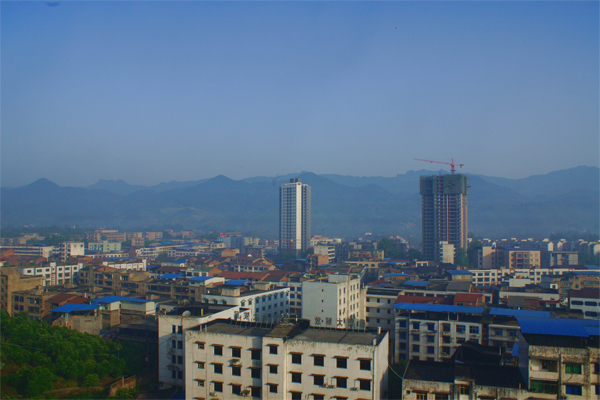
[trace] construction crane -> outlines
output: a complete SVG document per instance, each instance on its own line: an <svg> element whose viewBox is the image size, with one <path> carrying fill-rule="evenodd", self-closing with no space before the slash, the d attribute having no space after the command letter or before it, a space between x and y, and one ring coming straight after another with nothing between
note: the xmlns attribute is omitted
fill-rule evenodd
<svg viewBox="0 0 600 400"><path fill-rule="evenodd" d="M442 164L451 165L451 173L454 174L455 174L456 171L455 166L458 166L462 168L465 165L463 164L454 163L454 159L453 158L451 159L452 161L451 163L422 159L415 158L414 160L424 161L427 162L434 163L438 163Z"/></svg>

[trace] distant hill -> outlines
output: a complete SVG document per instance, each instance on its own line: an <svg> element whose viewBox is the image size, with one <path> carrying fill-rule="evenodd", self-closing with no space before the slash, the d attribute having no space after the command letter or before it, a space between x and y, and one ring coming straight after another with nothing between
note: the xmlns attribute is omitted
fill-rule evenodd
<svg viewBox="0 0 600 400"><path fill-rule="evenodd" d="M211 230L233 230L269 237L278 237L278 188L293 176L312 186L312 222L314 234L346 236L355 236L370 232L418 237L421 232L420 224L421 200L419 193L419 176L441 173L437 171L419 170L391 177L359 177L336 175L318 175L309 172L273 177L257 177L236 181L221 175L210 179L182 182L173 181L149 187L128 184L121 180L99 182L86 188L61 187L43 178L20 188L2 188L1 197L2 227L61 225L133 227L150 226L154 227L180 225L190 229ZM547 235L550 231L569 230L599 232L599 169L594 167L578 167L516 180L469 174L469 230L480 236L532 236Z"/></svg>

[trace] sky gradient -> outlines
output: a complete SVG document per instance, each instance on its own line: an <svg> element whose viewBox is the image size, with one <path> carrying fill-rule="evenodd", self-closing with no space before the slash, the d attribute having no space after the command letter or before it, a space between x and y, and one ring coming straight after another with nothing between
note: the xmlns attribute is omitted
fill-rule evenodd
<svg viewBox="0 0 600 400"><path fill-rule="evenodd" d="M301 171L364 176L391 176L408 171L434 167L413 158L464 162L463 172L517 178L583 165L599 166L599 2L166 2L62 2L52 7L43 2L1 2L1 186L22 186L43 177L62 185L87 186L101 179L123 179L132 184L149 185L172 180L197 180L222 174L234 179Z"/></svg>

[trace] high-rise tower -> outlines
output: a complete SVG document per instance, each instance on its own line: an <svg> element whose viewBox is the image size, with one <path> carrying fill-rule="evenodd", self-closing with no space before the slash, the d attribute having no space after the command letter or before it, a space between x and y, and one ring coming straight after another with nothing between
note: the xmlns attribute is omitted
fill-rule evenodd
<svg viewBox="0 0 600 400"><path fill-rule="evenodd" d="M420 192L422 196L422 251L426 260L441 262L441 242L454 245L454 251L467 248L468 223L467 210L468 178L460 173L451 175L427 176L420 176Z"/></svg>
<svg viewBox="0 0 600 400"><path fill-rule="evenodd" d="M280 250L294 252L299 255L310 247L311 229L311 190L310 186L301 183L299 179L290 179L290 183L284 184L280 189L280 209L279 230Z"/></svg>

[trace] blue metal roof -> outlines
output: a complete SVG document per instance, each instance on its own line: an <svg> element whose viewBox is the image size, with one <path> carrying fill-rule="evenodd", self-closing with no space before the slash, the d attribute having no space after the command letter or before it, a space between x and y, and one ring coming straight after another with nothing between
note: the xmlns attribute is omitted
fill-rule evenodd
<svg viewBox="0 0 600 400"><path fill-rule="evenodd" d="M589 337L589 333L584 328L581 323L574 319L550 318L539 318L517 317L521 330L525 334L555 335L558 336L583 337Z"/></svg>
<svg viewBox="0 0 600 400"><path fill-rule="evenodd" d="M160 265L147 265L147 269L151 269L160 268Z"/></svg>
<svg viewBox="0 0 600 400"><path fill-rule="evenodd" d="M178 263L186 263L186 260L184 259L180 259L178 260L173 261L171 262Z"/></svg>
<svg viewBox="0 0 600 400"><path fill-rule="evenodd" d="M184 276L183 274L167 273L169 274L164 274L157 277L160 279L176 279Z"/></svg>
<svg viewBox="0 0 600 400"><path fill-rule="evenodd" d="M139 302L143 302L145 303L151 301L149 300L120 296L104 296L106 297L99 298L92 300L92 303L111 303L119 301Z"/></svg>
<svg viewBox="0 0 600 400"><path fill-rule="evenodd" d="M600 275L600 271L594 270L578 270L576 271L572 271L573 274L580 275Z"/></svg>
<svg viewBox="0 0 600 400"><path fill-rule="evenodd" d="M226 282L225 281L225 285L239 286L250 282L251 281L245 280L237 279L233 279Z"/></svg>
<svg viewBox="0 0 600 400"><path fill-rule="evenodd" d="M420 281L412 280L408 280L404 282L403 282L402 286L427 286L429 282L427 281Z"/></svg>
<svg viewBox="0 0 600 400"><path fill-rule="evenodd" d="M204 281L208 280L213 279L213 277L205 276L196 276L194 277L188 277L187 280L190 281Z"/></svg>
<svg viewBox="0 0 600 400"><path fill-rule="evenodd" d="M64 305L59 307L53 310L52 311L52 312L61 313L68 313L76 311L89 311L94 310L99 308L101 306L98 304L66 304Z"/></svg>
<svg viewBox="0 0 600 400"><path fill-rule="evenodd" d="M402 276L415 277L415 275L408 274L402 273L388 273L383 275L384 279L385 277Z"/></svg>
<svg viewBox="0 0 600 400"><path fill-rule="evenodd" d="M500 247L502 248L511 251L539 251L540 249L532 247Z"/></svg>
<svg viewBox="0 0 600 400"><path fill-rule="evenodd" d="M473 273L471 271L467 270L447 270L445 271L451 275L473 275Z"/></svg>
<svg viewBox="0 0 600 400"><path fill-rule="evenodd" d="M463 313L482 314L485 308L481 307L455 306L450 305L430 304L396 303L393 308L398 309L416 311L423 311L444 312Z"/></svg>
<svg viewBox="0 0 600 400"><path fill-rule="evenodd" d="M490 308L490 315L497 315L519 317L545 318L550 318L550 312L543 311L521 310L514 309L496 308Z"/></svg>
<svg viewBox="0 0 600 400"><path fill-rule="evenodd" d="M586 268L591 269L600 269L600 267L596 265L584 265Z"/></svg>

